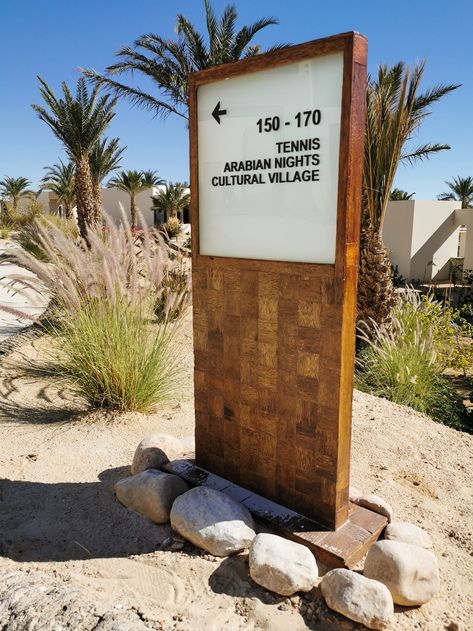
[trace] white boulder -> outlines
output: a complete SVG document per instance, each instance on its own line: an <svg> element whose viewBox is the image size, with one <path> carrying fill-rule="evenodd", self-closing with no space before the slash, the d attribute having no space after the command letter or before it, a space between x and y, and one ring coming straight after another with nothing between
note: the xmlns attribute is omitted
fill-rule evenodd
<svg viewBox="0 0 473 631"><path fill-rule="evenodd" d="M350 619L360 623L370 629L381 630L386 628L391 622L394 612L393 599L387 587L381 583L367 578L355 572L344 569L334 569L326 574L321 581L320 588L328 607Z"/></svg>
<svg viewBox="0 0 473 631"><path fill-rule="evenodd" d="M158 469L168 462L181 457L184 450L180 440L169 434L155 433L144 438L140 443L135 451L131 468L131 473L134 475L142 472L148 469Z"/></svg>
<svg viewBox="0 0 473 631"><path fill-rule="evenodd" d="M388 522L391 522L393 514L393 509L387 501L380 497L374 494L369 494L365 495L361 495L357 497L354 497L350 500L354 503L358 505L369 509L388 518Z"/></svg>
<svg viewBox="0 0 473 631"><path fill-rule="evenodd" d="M366 558L364 568L364 576L379 581L387 586L396 604L407 606L421 605L432 599L439 590L440 586L438 562L434 554L430 551L418 546L397 541L384 540L376 543L371 547Z"/></svg>
<svg viewBox="0 0 473 631"><path fill-rule="evenodd" d="M114 490L117 498L123 505L130 509L140 513L157 523L165 523L169 521L171 508L175 499L188 490L187 484L178 476L155 470L146 470L136 475L123 479L116 483Z"/></svg>
<svg viewBox="0 0 473 631"><path fill-rule="evenodd" d="M261 533L257 535L252 542L249 553L249 569L251 578L258 584L269 590L284 596L289 596L299 591L309 592L314 586L319 573L314 556L307 547L272 534Z"/></svg>
<svg viewBox="0 0 473 631"><path fill-rule="evenodd" d="M196 487L178 497L172 507L170 518L173 529L197 546L207 551L212 555L224 557L248 548L255 535L253 520L248 510L242 505L234 501L223 493L207 487Z"/></svg>
<svg viewBox="0 0 473 631"><path fill-rule="evenodd" d="M421 528L412 523L404 522L391 522L386 528L384 536L386 540L398 541L422 547L426 549L430 549L434 546L430 535Z"/></svg>

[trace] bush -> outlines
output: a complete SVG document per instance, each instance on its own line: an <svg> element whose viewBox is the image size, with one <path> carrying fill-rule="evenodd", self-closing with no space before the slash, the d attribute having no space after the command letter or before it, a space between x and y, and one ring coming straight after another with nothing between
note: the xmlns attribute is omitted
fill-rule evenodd
<svg viewBox="0 0 473 631"><path fill-rule="evenodd" d="M462 400L445 377L440 374L451 358L445 347L445 340L449 336L440 331L440 324L449 312L447 308L443 313L437 312L437 304L430 298L422 299L412 296L412 291L407 300L401 300L395 310L391 329L382 328L373 323L369 326L361 324L359 328L359 334L365 345L358 355L356 362L356 386L361 390L413 408L430 416L435 420L455 428L473 433L473 427L469 413L463 404ZM437 326L432 326L431 322L436 322Z"/></svg>
<svg viewBox="0 0 473 631"><path fill-rule="evenodd" d="M190 290L189 285L189 273L185 266L183 265L167 272L162 284L162 290L155 303L154 312L158 319L158 322L172 321L177 319L180 315L189 299Z"/></svg>
<svg viewBox="0 0 473 631"><path fill-rule="evenodd" d="M165 233L169 238L173 238L177 236L181 233L182 227L181 223L177 217L171 217L163 224L162 228Z"/></svg>
<svg viewBox="0 0 473 631"><path fill-rule="evenodd" d="M56 321L50 325L60 344L60 353L51 358L56 373L64 375L91 405L124 410L150 411L176 387L178 373L173 338L176 320L183 314L188 302L187 273L185 286L165 285L165 281L182 268L179 257L171 259L169 249L161 238L153 236L147 228L136 237L127 223L116 226L106 217L106 224L89 230L87 243L80 239L73 239L50 222L46 227L37 222L39 243L47 261L40 260L30 253L20 249L16 255L18 262L36 274L54 300ZM159 325L154 314L156 303L163 294L166 298ZM16 283L27 287L30 279L16 276Z"/></svg>
<svg viewBox="0 0 473 631"><path fill-rule="evenodd" d="M11 229L8 227L3 226L1 227L0 228L0 238L4 240L7 240L9 237Z"/></svg>
<svg viewBox="0 0 473 631"><path fill-rule="evenodd" d="M156 328L146 323L152 314L152 309L141 304L130 304L126 296L117 295L113 302L103 297L83 302L74 315L68 313L61 321L56 331L60 344L60 353L53 359L56 373L70 381L75 391L85 398L93 407L103 407L125 411L151 412L158 404L172 395L180 384L180 369L173 342L174 327L164 324Z"/></svg>
<svg viewBox="0 0 473 631"><path fill-rule="evenodd" d="M63 219L54 215L43 215L38 217L35 221L22 227L15 236L15 239L24 250L32 255L40 261L47 261L48 259L42 241L42 229L47 231L49 226L53 226L55 229L68 238L75 240L79 238L79 233L76 221L73 219Z"/></svg>

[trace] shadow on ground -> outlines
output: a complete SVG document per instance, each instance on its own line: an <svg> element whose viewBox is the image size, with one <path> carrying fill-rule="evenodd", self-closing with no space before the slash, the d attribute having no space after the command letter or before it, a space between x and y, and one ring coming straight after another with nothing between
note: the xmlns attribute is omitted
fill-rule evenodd
<svg viewBox="0 0 473 631"><path fill-rule="evenodd" d="M16 561L27 562L63 561L93 558L127 557L136 554L148 553L156 550L171 531L169 525L158 525L120 505L113 494L113 485L119 479L129 475L129 467L120 467L104 471L99 476L101 482L46 484L35 482L0 479L0 554Z"/></svg>

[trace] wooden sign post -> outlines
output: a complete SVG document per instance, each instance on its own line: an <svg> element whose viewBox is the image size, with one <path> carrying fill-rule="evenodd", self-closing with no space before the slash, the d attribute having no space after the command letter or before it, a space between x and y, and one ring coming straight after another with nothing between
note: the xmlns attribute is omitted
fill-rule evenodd
<svg viewBox="0 0 473 631"><path fill-rule="evenodd" d="M355 338L355 316L361 200L367 42L364 37L350 32L216 67L189 76L194 341L195 365L196 465L297 512L329 530L339 529L349 518L349 475L351 416Z"/></svg>

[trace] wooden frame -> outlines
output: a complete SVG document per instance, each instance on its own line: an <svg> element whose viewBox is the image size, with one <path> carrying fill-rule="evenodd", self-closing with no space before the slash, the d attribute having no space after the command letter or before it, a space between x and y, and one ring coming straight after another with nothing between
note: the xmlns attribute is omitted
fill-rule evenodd
<svg viewBox="0 0 473 631"><path fill-rule="evenodd" d="M189 76L191 217L193 244L193 278L196 434L196 463L200 466L297 511L327 528L336 529L348 520L348 500L352 393L355 339L355 320L361 198L367 42L363 35L346 33L212 68ZM199 253L199 200L197 90L204 84L340 51L344 57L340 144L336 249L335 264L327 265L205 256Z"/></svg>

